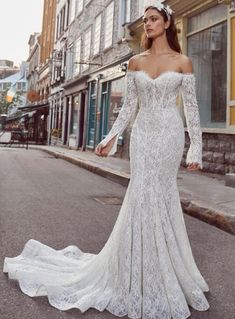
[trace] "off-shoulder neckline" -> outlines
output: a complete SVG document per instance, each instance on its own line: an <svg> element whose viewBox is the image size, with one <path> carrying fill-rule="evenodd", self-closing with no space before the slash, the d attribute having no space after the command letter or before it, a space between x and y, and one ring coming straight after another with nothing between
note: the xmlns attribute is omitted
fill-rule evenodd
<svg viewBox="0 0 235 319"><path fill-rule="evenodd" d="M156 78L152 78L146 71L142 70L127 70L127 74L131 75L135 75L136 74L141 73L143 74L151 80L153 81L157 80L163 76L167 74L178 74L184 76L195 76L194 73L184 73L176 71L171 71L171 70L163 72L158 76Z"/></svg>

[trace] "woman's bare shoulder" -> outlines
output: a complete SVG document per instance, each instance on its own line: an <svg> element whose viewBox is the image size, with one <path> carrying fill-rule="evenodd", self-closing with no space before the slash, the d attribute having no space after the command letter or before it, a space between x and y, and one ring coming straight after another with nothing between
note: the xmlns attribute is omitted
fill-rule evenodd
<svg viewBox="0 0 235 319"><path fill-rule="evenodd" d="M135 71L139 70L139 67L141 63L143 60L147 55L146 51L135 55L129 59L128 68L130 70Z"/></svg>
<svg viewBox="0 0 235 319"><path fill-rule="evenodd" d="M181 69L181 72L184 73L193 73L193 64L191 58L183 54L180 54L179 57L179 65Z"/></svg>

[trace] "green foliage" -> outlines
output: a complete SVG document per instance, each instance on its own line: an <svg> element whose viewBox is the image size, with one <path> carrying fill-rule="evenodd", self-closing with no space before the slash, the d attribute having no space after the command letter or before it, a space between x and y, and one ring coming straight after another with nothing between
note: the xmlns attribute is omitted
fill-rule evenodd
<svg viewBox="0 0 235 319"><path fill-rule="evenodd" d="M14 107L17 105L21 105L22 104L21 99L21 97L23 93L22 91L17 91L14 97L12 102L11 103L7 102L6 98L8 90L8 89L0 93L0 114L7 114L9 109L9 108Z"/></svg>

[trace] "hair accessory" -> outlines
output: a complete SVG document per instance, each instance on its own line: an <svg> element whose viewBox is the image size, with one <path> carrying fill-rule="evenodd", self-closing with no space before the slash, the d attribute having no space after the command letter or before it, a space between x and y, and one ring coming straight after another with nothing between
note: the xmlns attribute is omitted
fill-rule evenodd
<svg viewBox="0 0 235 319"><path fill-rule="evenodd" d="M174 11L171 9L169 5L165 5L162 3L166 1L164 0L151 0L150 2L149 0L148 6L153 6L157 8L157 10L162 11L162 10L165 11L165 12L167 16L168 20L170 20L171 16Z"/></svg>

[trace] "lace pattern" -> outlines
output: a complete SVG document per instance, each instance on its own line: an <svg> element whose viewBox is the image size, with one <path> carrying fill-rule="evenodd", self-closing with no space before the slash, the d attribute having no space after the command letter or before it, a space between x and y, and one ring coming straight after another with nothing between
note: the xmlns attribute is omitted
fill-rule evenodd
<svg viewBox="0 0 235 319"><path fill-rule="evenodd" d="M198 105L196 97L196 93L195 76L193 75L183 77L181 90L184 104L184 109L186 120L188 130L190 139L190 147L188 151L186 159L186 163L191 163L195 162L199 164L202 169L202 134L200 126L200 119Z"/></svg>
<svg viewBox="0 0 235 319"><path fill-rule="evenodd" d="M209 289L196 264L192 252L185 225L177 187L177 174L184 148L184 129L182 120L175 104L175 100L179 90L183 89L186 112L192 140L192 149L189 161L200 161L200 126L195 96L193 75L185 75L175 72L167 72L154 80L142 71L127 73L126 99L122 109L108 136L101 142L105 145L112 137L122 133L139 103L139 110L132 128L130 148L131 179L115 225L103 249L96 255L82 252L76 245L57 251L35 240L28 240L23 251L18 257L5 259L4 270L12 279L18 280L21 290L30 296L40 296L47 295L50 304L61 310L77 308L84 312L91 307L102 311L106 309L117 316L126 316L135 319L187 319L190 315L189 305L199 311L205 311L210 307L204 293ZM111 153L115 152L115 147Z"/></svg>
<svg viewBox="0 0 235 319"><path fill-rule="evenodd" d="M117 144L119 136L121 135L127 126L132 116L136 110L137 108L137 103L138 97L135 83L135 79L128 73L126 77L125 90L125 96L123 105L119 113L117 118L112 127L109 133L106 137L106 138L102 140L100 144L104 146L114 137L115 137L114 145L113 146L109 153L109 155L114 155L117 150Z"/></svg>

